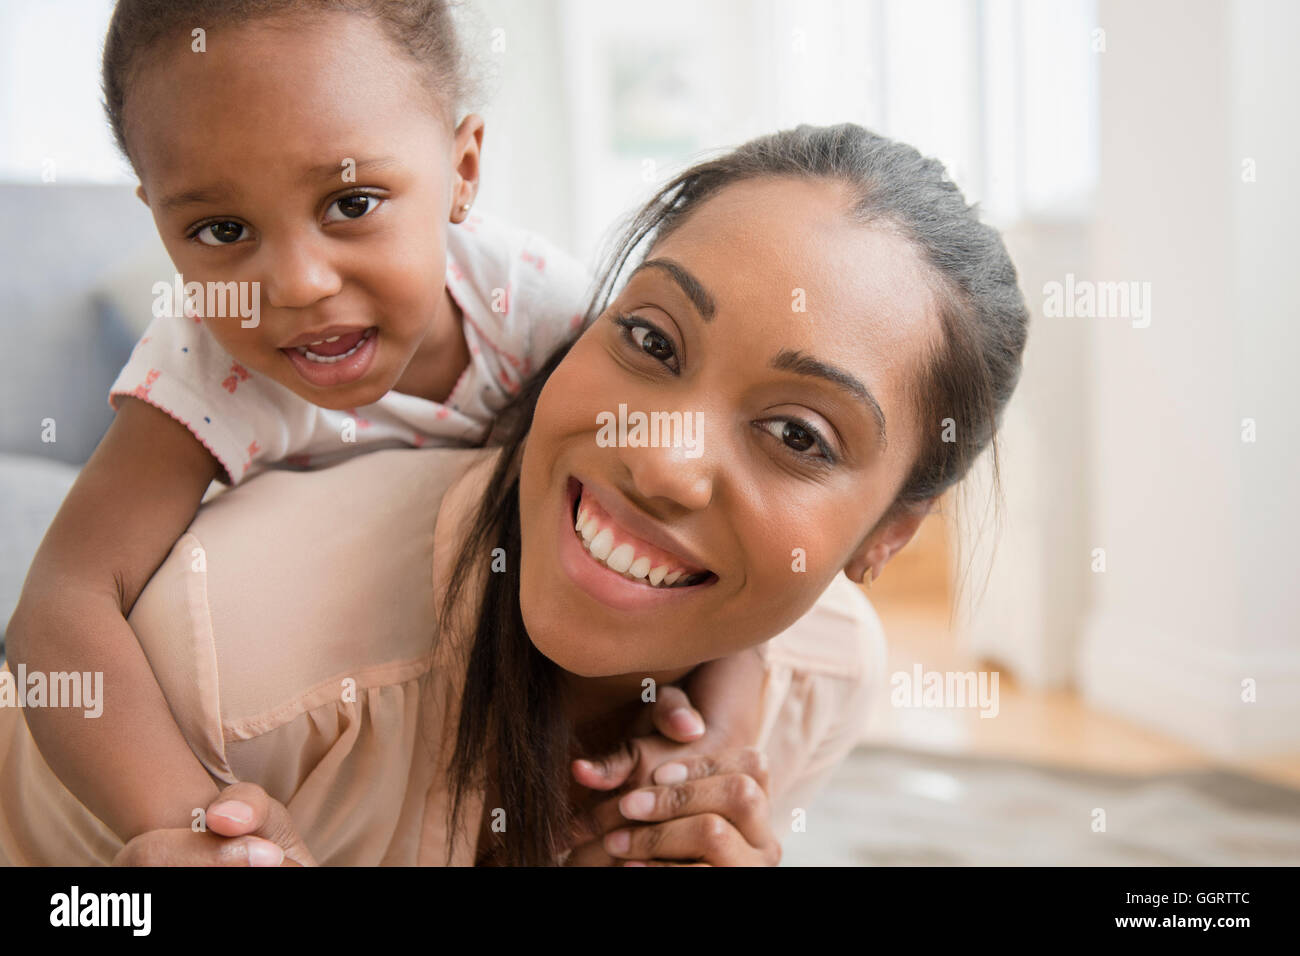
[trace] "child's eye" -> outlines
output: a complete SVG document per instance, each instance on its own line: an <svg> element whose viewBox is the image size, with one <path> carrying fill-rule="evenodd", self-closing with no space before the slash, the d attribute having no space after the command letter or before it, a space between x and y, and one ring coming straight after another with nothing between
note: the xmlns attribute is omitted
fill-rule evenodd
<svg viewBox="0 0 1300 956"><path fill-rule="evenodd" d="M808 423L795 418L776 418L756 423L758 427L779 440L788 449L800 457L814 459L825 459L818 464L834 464L836 459L829 445L815 427ZM816 454L807 454L811 449Z"/></svg>
<svg viewBox="0 0 1300 956"><path fill-rule="evenodd" d="M376 196L363 193L358 193L342 197L331 204L326 214L326 222L338 222L358 219L371 212L381 204L383 200Z"/></svg>
<svg viewBox="0 0 1300 956"><path fill-rule="evenodd" d="M624 336L632 345L666 366L676 373L677 369L675 348L670 340L654 326L645 320L624 314L614 320L624 331Z"/></svg>
<svg viewBox="0 0 1300 956"><path fill-rule="evenodd" d="M232 221L217 221L201 225L190 237L204 244L212 246L232 244L245 237L246 229L242 224Z"/></svg>

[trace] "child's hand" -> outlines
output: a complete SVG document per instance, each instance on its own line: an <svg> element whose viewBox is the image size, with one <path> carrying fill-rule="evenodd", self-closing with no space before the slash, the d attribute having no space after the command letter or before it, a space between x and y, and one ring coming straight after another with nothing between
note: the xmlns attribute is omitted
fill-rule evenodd
<svg viewBox="0 0 1300 956"><path fill-rule="evenodd" d="M207 832L177 828L148 831L129 841L112 862L117 866L314 866L318 865L298 833L287 808L255 784L242 782L225 789L208 807L206 813Z"/></svg>

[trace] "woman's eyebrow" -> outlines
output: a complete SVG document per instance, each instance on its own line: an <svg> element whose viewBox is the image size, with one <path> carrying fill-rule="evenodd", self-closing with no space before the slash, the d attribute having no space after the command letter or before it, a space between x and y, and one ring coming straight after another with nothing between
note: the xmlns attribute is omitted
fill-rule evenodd
<svg viewBox="0 0 1300 956"><path fill-rule="evenodd" d="M796 351L782 350L770 363L772 368L797 374L821 378L848 392L868 407L876 422L882 449L887 447L886 420L883 411L874 396L864 383L844 370Z"/></svg>
<svg viewBox="0 0 1300 956"><path fill-rule="evenodd" d="M642 271L651 268L661 270L672 278L691 301L704 321L711 321L716 313L716 306L712 297L699 281L688 271L674 260L666 258L656 258L641 262L629 277L628 282Z"/></svg>

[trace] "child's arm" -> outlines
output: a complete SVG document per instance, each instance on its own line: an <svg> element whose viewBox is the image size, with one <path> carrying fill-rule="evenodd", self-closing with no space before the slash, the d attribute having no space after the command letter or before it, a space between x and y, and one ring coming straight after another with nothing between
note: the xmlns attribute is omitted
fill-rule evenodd
<svg viewBox="0 0 1300 956"><path fill-rule="evenodd" d="M157 409L139 400L126 400L61 506L33 561L7 633L11 671L25 663L28 672L103 672L103 712L99 718L87 718L81 708L26 707L24 716L47 764L80 801L126 842L147 830L191 825L193 807L206 807L220 791L183 738L139 643L126 619L142 590L194 516L205 491L219 469L215 459L185 427Z"/></svg>

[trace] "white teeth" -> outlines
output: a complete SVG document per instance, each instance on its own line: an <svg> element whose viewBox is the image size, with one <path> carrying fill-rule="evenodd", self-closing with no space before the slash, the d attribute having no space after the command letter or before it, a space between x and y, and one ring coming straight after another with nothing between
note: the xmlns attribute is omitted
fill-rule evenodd
<svg viewBox="0 0 1300 956"><path fill-rule="evenodd" d="M627 575L633 579L647 581L653 587L669 587L684 576L685 572L680 569L669 572L669 565L652 566L651 557L636 555L634 546L625 542L615 547L614 532L608 528L601 528L596 515L580 504L574 527L589 553L617 573Z"/></svg>
<svg viewBox="0 0 1300 956"><path fill-rule="evenodd" d="M591 554L599 560L604 561L609 557L613 548L614 537L611 531L607 528L600 530L590 542L588 547Z"/></svg>
<svg viewBox="0 0 1300 956"><path fill-rule="evenodd" d="M619 573L627 573L635 558L635 552L631 545L625 543L620 545L611 552L605 560L608 566Z"/></svg>
<svg viewBox="0 0 1300 956"><path fill-rule="evenodd" d="M336 356L321 356L309 351L309 346L298 346L297 351L311 361L321 364L334 364L349 357L357 352L372 335L368 328L357 344L347 351ZM316 341L308 344L315 345L338 341L342 336L335 336L331 338Z"/></svg>

